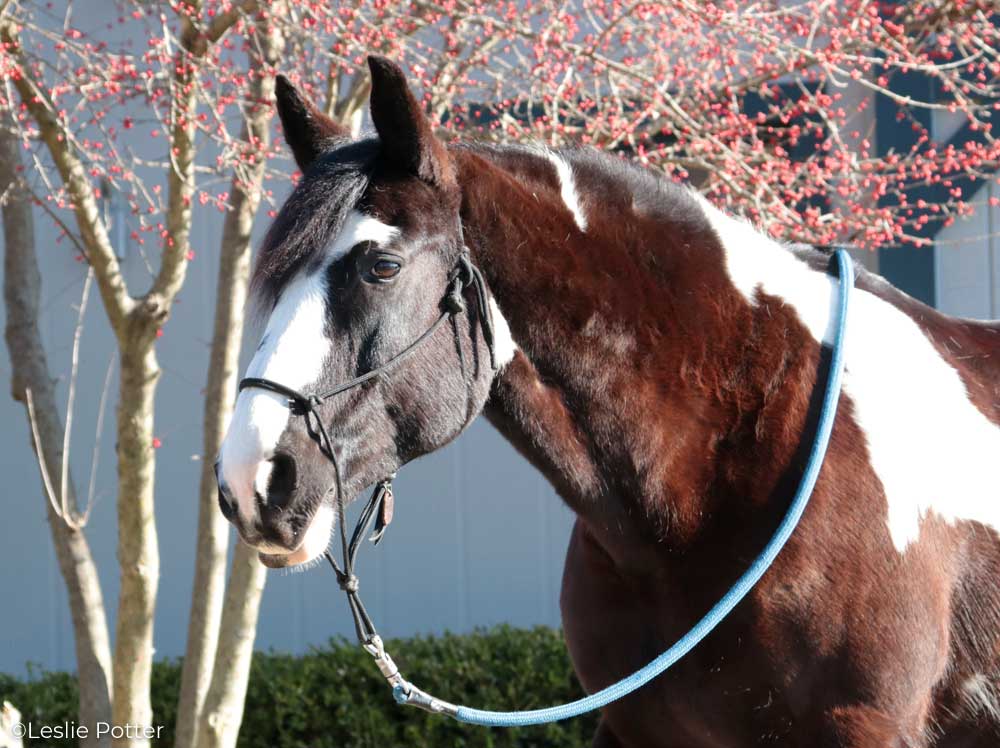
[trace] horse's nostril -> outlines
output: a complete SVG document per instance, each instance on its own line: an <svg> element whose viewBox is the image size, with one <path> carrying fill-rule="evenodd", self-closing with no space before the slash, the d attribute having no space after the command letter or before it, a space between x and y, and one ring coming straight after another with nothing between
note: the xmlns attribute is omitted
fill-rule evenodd
<svg viewBox="0 0 1000 748"><path fill-rule="evenodd" d="M218 488L218 502L220 510L226 520L232 522L236 514L236 506L231 493L221 476L221 471L220 462L217 460L214 465L214 470Z"/></svg>
<svg viewBox="0 0 1000 748"><path fill-rule="evenodd" d="M269 508L280 510L286 508L290 502L295 489L296 479L296 464L292 456L282 453L278 453L271 459L272 467L268 481L266 503Z"/></svg>
<svg viewBox="0 0 1000 748"><path fill-rule="evenodd" d="M218 493L218 503L221 512L227 521L233 521L236 514L236 510L234 505L221 483L220 482Z"/></svg>

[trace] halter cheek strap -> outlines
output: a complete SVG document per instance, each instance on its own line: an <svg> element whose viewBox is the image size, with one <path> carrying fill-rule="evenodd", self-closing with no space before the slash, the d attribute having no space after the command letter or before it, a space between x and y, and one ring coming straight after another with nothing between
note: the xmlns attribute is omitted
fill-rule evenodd
<svg viewBox="0 0 1000 748"><path fill-rule="evenodd" d="M398 673L382 646L381 640L358 594L359 582L354 570L361 540L374 522L375 531L370 540L377 544L391 520L393 501L392 481L394 474L385 478L377 484L358 520L349 541L345 525L347 499L344 494L341 471L333 442L318 409L327 400L377 378L399 364L434 335L439 328L450 320L457 339L459 335L457 316L468 311L463 292L472 287L477 307L479 326L488 349L492 371L497 370L493 323L483 274L471 261L468 247L463 246L455 267L449 277L440 315L422 334L380 366L318 394L305 394L278 382L264 378L246 377L239 382L239 391L250 388L263 389L287 398L289 411L306 419L307 431L334 469L336 495L335 500L342 558L340 565L330 552L325 554L336 575L338 584L347 596L359 642L375 657L384 675L395 685L390 672L398 678ZM458 339L458 350L462 372L466 369L462 344Z"/></svg>

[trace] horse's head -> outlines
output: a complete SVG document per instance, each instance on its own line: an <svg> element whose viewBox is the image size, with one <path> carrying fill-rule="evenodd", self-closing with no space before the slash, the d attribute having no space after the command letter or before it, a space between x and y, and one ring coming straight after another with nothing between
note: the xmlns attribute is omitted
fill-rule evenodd
<svg viewBox="0 0 1000 748"><path fill-rule="evenodd" d="M383 59L371 58L371 116L379 138L355 141L283 79L278 80L277 103L285 137L304 175L270 228L259 255L252 282L253 300L270 317L245 376L269 380L307 395L316 395L380 366L416 340L441 317L446 295L460 269L463 242L459 212L461 197L452 157L434 133L398 67ZM472 286L462 292L468 311L443 325L389 371L315 406L335 450L346 497L395 472L400 466L449 442L480 412L487 397L493 374ZM257 387L242 389L217 462L220 508L269 567L291 566L314 559L326 549L334 521L334 464L323 454L315 420L302 417L286 396Z"/></svg>

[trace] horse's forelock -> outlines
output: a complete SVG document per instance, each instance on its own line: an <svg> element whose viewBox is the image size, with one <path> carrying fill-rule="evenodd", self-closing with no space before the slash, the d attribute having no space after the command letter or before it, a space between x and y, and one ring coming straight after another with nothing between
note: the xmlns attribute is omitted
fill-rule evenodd
<svg viewBox="0 0 1000 748"><path fill-rule="evenodd" d="M261 245L251 282L250 293L251 309L257 314L266 314L273 306L282 290L301 268L320 256L331 240L340 232L349 213L360 201L368 185L378 151L376 140L364 140L345 145L323 155L306 171L270 226Z"/></svg>

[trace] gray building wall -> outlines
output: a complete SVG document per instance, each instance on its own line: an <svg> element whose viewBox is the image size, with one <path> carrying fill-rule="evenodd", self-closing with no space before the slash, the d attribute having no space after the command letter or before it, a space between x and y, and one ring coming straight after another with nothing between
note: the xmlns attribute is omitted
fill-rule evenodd
<svg viewBox="0 0 1000 748"><path fill-rule="evenodd" d="M979 319L997 319L1000 314L1000 207L991 207L990 200L1000 199L1000 187L994 178L984 182L975 193L965 199L976 208L972 216L960 218L953 224L940 230L935 237L934 273L937 307L948 314ZM964 115L937 110L932 117L932 126L935 139L942 142L953 136L965 123Z"/></svg>
<svg viewBox="0 0 1000 748"><path fill-rule="evenodd" d="M991 181L982 185L969 201L977 206L975 214L958 220L952 225L941 230L935 238L935 286L937 307L948 314L978 319L997 319L1000 315L1000 242L997 235L1000 224L1000 209L989 207L989 198L1000 198L1000 186Z"/></svg>
<svg viewBox="0 0 1000 748"><path fill-rule="evenodd" d="M455 444L404 469L396 482L396 519L378 550L367 548L359 563L368 606L386 636L461 630L498 623L558 625L558 590L572 516L545 481L481 418ZM158 345L163 372L157 397L156 432L163 445L158 449L156 515L162 559L155 639L158 658L183 654L192 584L202 408L222 219L217 209L197 208L192 243L196 253L185 288ZM10 365L6 347L0 357L0 495L4 510L0 519L0 672L22 673L29 661L50 669L75 669L73 638L65 593L50 541L41 486L23 407L10 398ZM103 434L95 435L100 395L113 344L95 288L85 316L70 462L79 494L86 495L94 441L101 446L101 465L96 477L97 501L87 533L99 568L111 621L117 602L113 383ZM260 618L257 648L299 652L352 630L344 600L328 568L319 567L303 572L270 572ZM59 242L51 221L40 212L36 217L37 246L43 277L42 332L60 395L65 404L73 332L86 270L68 241ZM136 243L126 242L124 268L139 291L149 279ZM255 345L257 333L248 331L249 350Z"/></svg>

